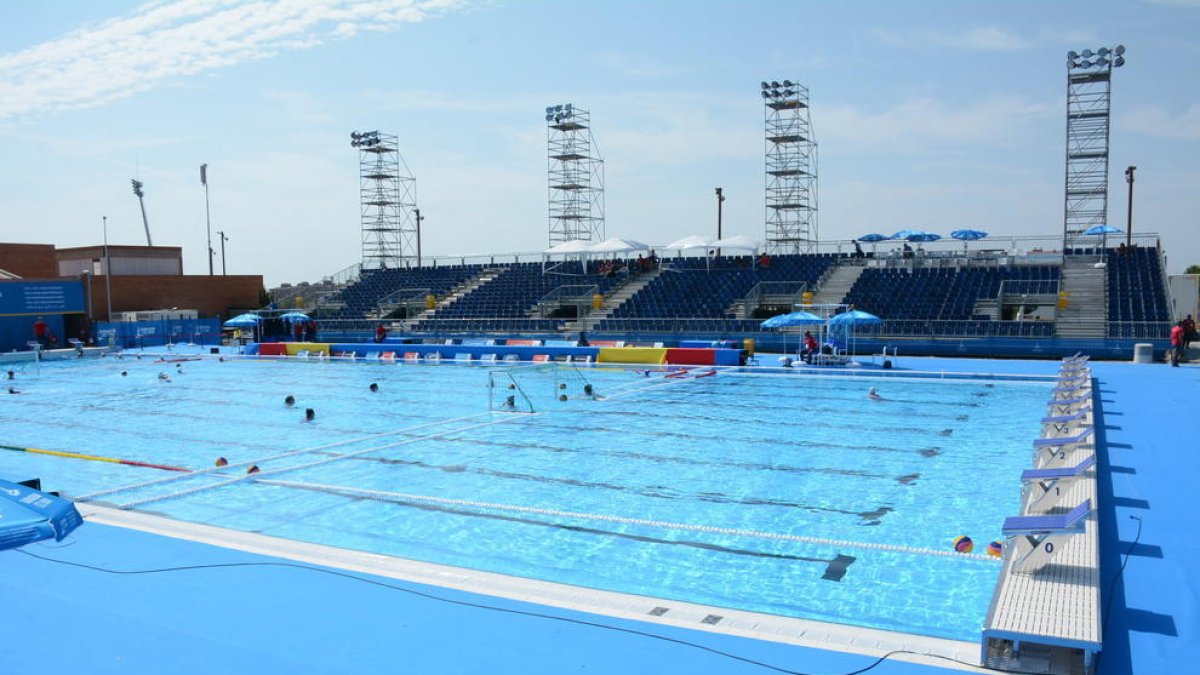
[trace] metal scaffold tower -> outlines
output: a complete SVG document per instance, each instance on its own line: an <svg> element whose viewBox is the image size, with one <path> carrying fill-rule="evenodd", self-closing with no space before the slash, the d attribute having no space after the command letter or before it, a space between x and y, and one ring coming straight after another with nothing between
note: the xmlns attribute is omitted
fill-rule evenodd
<svg viewBox="0 0 1200 675"><path fill-rule="evenodd" d="M351 146L359 150L360 184L360 206L362 241L362 268L367 269L396 268L419 263L417 248L417 226L414 220L415 200L415 181L398 149L398 137L377 131L361 132L351 132Z"/></svg>
<svg viewBox="0 0 1200 675"><path fill-rule="evenodd" d="M817 212L817 144L813 134L809 111L808 89L790 80L761 82L761 92L765 107L765 131L766 215L765 238L767 251L775 254L815 252L818 241Z"/></svg>
<svg viewBox="0 0 1200 675"><path fill-rule="evenodd" d="M1112 70L1125 64L1124 45L1111 49L1103 47L1095 51L1087 48L1081 52L1070 51L1067 56L1067 115L1064 223L1064 247L1078 245L1076 238L1089 227L1107 224L1108 177Z"/></svg>
<svg viewBox="0 0 1200 675"><path fill-rule="evenodd" d="M572 240L602 241L605 234L604 194L604 166L591 131L590 116L588 111L569 103L546 107L548 163L549 245Z"/></svg>

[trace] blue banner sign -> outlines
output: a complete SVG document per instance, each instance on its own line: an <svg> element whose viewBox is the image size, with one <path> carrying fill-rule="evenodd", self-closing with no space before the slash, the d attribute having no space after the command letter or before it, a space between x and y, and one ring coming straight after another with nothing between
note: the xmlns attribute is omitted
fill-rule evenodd
<svg viewBox="0 0 1200 675"><path fill-rule="evenodd" d="M13 281L0 283L0 316L11 316L80 313L85 312L85 302L82 282L73 281Z"/></svg>

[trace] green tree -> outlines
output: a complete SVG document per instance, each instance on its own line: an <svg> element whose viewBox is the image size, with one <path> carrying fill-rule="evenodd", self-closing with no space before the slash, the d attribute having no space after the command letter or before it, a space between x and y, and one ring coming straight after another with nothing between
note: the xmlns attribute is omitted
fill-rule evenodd
<svg viewBox="0 0 1200 675"><path fill-rule="evenodd" d="M1187 267L1184 274L1200 274L1200 265L1194 264Z"/></svg>

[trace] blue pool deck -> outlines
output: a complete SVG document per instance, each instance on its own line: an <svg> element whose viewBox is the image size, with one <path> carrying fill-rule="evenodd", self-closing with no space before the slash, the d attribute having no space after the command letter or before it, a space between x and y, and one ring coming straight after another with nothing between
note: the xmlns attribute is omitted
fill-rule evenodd
<svg viewBox="0 0 1200 675"><path fill-rule="evenodd" d="M847 652L729 634L720 623L710 628L598 614L466 591L449 585L402 580L329 566L322 573L298 556L279 557L97 522L97 517L63 542L0 552L0 590L8 619L0 624L0 662L6 672L175 673L322 673L367 672L543 674L583 671L610 673L846 673L872 665L879 652L861 644ZM1103 413L1097 436L1100 463L1098 481L1104 649L1097 666L1101 674L1196 672L1200 663L1200 541L1192 537L1200 514L1195 487L1200 474L1200 419L1194 413L1200 367L1097 362L1092 364ZM901 358L897 367L925 371L1053 374L1059 365L1055 361ZM952 673L943 667L894 659L874 668L871 673ZM145 573L117 574L47 561L42 558L112 570ZM52 490L55 476L40 476Z"/></svg>

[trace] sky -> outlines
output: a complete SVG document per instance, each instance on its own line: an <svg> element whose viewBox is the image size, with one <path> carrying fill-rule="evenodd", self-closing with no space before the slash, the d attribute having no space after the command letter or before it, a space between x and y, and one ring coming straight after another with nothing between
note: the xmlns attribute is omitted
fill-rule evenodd
<svg viewBox="0 0 1200 675"><path fill-rule="evenodd" d="M914 227L941 233L968 226L1005 236L1062 234L1067 51L1124 44L1128 63L1113 74L1109 214L1112 225L1126 229L1126 165L1137 165L1133 231L1160 233L1172 274L1200 258L1200 0L945 2L753 2L585 0L160 0L155 2L10 0L0 4L0 241L78 246L99 244L105 215L110 244L145 244L145 232L129 179L141 179L154 244L183 246L185 273L207 274L205 200L198 167L207 162L212 230L225 232L229 274L263 274L268 285L318 280L360 261L361 245L357 151L348 144L352 129L393 132L416 183L424 256L541 251L548 239L545 105L569 102L590 110L596 145L605 161L606 235L662 244L690 234L715 234L715 186L724 188L724 234L764 238L764 130L759 81L793 79L809 88L812 124L819 146L819 233L823 241Z"/></svg>

